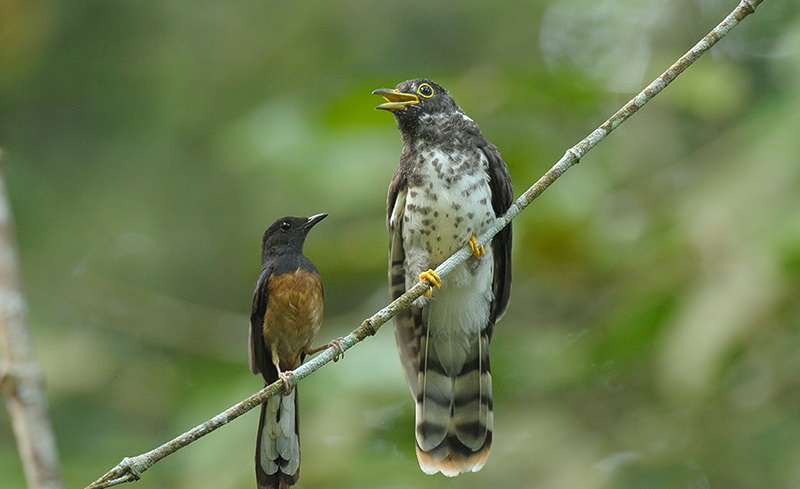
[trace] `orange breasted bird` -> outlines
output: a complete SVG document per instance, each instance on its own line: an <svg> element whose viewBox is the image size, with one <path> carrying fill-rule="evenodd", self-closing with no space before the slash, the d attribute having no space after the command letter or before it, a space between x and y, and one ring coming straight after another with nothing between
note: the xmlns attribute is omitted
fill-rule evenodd
<svg viewBox="0 0 800 489"><path fill-rule="evenodd" d="M266 384L271 384L281 378L285 380L292 370L300 366L305 356L327 347L311 348L312 343L320 328L323 315L323 289L319 274L312 262L303 253L304 241L311 228L328 215L318 214L310 217L286 217L276 220L264 233L262 244L262 269L255 287L250 321L249 360L251 372L262 375ZM258 429L255 459L257 485L259 489L282 489L294 485L299 477L300 452L298 424L297 389L293 387L269 399L262 405Z"/></svg>
<svg viewBox="0 0 800 489"><path fill-rule="evenodd" d="M396 298L423 279L431 283L432 289L394 319L395 336L406 379L416 406L416 452L420 468L427 474L443 473L446 477L480 470L486 462L491 447L493 427L492 383L489 362L489 344L495 324L506 310L510 296L512 231L509 224L484 247L475 239L511 206L513 193L509 172L497 148L484 137L476 123L464 113L445 88L428 79L415 79L400 83L393 89L378 89L373 92L386 100L376 108L389 111L394 115L403 143L399 164L390 184L387 199L387 225L390 237L389 283L391 298ZM433 270L452 254L467 245L475 255L453 270L443 281Z"/></svg>

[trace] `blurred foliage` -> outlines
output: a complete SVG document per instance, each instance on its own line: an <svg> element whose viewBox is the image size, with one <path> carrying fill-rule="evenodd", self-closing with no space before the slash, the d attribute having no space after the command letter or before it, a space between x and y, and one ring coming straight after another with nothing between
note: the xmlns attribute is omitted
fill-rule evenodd
<svg viewBox="0 0 800 489"><path fill-rule="evenodd" d="M146 451L217 413L260 387L246 366L246 334L252 287L259 271L259 236L277 216L330 212L330 217L315 229L305 249L324 275L327 318L319 342L346 333L386 302L384 198L401 146L394 124L369 91L424 75L443 83L502 151L520 193L572 146L733 9L736 0L589 0L421 2L121 1L0 0L0 133L38 356L47 374L50 404L67 487L83 487L125 457ZM484 471L450 480L422 475L413 456L413 407L399 368L389 327L301 384L302 487L753 488L800 487L800 90L800 4L769 1L653 102L604 142L515 221L514 286L511 308L494 335L495 448ZM250 414L148 470L137 488L252 488L256 414ZM3 487L22 487L24 481L5 410L0 411L0 471Z"/></svg>

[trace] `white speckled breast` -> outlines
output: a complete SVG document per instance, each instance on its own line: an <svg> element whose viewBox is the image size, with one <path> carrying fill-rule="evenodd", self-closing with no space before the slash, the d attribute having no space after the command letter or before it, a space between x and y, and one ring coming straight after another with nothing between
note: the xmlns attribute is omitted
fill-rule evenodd
<svg viewBox="0 0 800 489"><path fill-rule="evenodd" d="M405 203L403 229L403 244L406 254L407 287L418 281L419 272L438 265L453 253L464 246L473 234L478 234L490 224L494 218L486 168L488 164L483 153L477 150L455 156L451 153L446 153L436 147L418 148L417 160L409 177ZM479 261L491 264L491 257L487 256ZM472 262L468 269L475 273L476 262ZM468 280L471 276L461 276L458 281Z"/></svg>

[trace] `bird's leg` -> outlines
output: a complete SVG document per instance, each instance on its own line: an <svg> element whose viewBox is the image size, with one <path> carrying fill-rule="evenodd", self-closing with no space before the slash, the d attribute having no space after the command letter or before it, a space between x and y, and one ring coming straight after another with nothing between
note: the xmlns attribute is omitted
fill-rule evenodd
<svg viewBox="0 0 800 489"><path fill-rule="evenodd" d="M343 359L345 351L341 344L344 339L343 337L339 337L319 347L313 348L308 347L304 352L307 355L311 355L323 350L330 348L337 348L333 358L334 363L338 361L341 355Z"/></svg>
<svg viewBox="0 0 800 489"><path fill-rule="evenodd" d="M427 271L420 273L420 280L427 280L432 286L437 288L441 288L442 284L442 280L436 272L432 269L428 269ZM433 288L429 288L424 294L425 297L431 297L433 292Z"/></svg>
<svg viewBox="0 0 800 489"><path fill-rule="evenodd" d="M485 256L486 252L483 245L478 245L476 236L474 234L469 238L468 244L474 256L478 258Z"/></svg>
<svg viewBox="0 0 800 489"><path fill-rule="evenodd" d="M272 360L273 364L277 370L278 378L284 382L284 394L288 395L292 391L293 387L289 382L290 378L294 375L292 371L283 372L280 367L280 363L278 354L274 345L273 344L272 353Z"/></svg>

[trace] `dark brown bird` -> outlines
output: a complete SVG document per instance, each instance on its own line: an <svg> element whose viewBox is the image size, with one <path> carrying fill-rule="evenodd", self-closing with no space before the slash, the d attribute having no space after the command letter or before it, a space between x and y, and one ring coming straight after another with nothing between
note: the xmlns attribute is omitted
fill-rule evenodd
<svg viewBox="0 0 800 489"><path fill-rule="evenodd" d="M327 347L312 349L311 345L320 328L323 315L323 289L319 274L312 262L303 253L304 241L310 229L328 215L318 214L310 217L286 217L276 220L265 232L262 243L262 270L255 286L250 323L249 356L250 369L253 373L262 375L267 385L287 376L288 372L300 366L305 356ZM298 424L297 389L295 388L268 399L262 406L258 430L255 460L258 489L283 489L295 484L299 477L300 453Z"/></svg>
<svg viewBox="0 0 800 489"><path fill-rule="evenodd" d="M506 309L509 300L511 280L511 227L507 227L494 237L487 248L477 245L476 237L509 208L513 198L510 176L497 148L486 140L475 122L467 116L443 87L428 79L415 79L400 83L395 89L378 89L373 92L387 100L376 108L392 111L402 136L403 146L398 167L390 184L387 200L387 225L390 236L389 276L391 297L397 298L421 279L427 279L438 290L417 300L411 308L394 317L395 334L406 379L416 404L416 452L421 469L428 474L440 472L448 476L481 470L487 460L491 446L493 425L492 384L489 363L489 344L494 326ZM443 282L433 270L452 254L468 244L475 255L458 267Z"/></svg>

